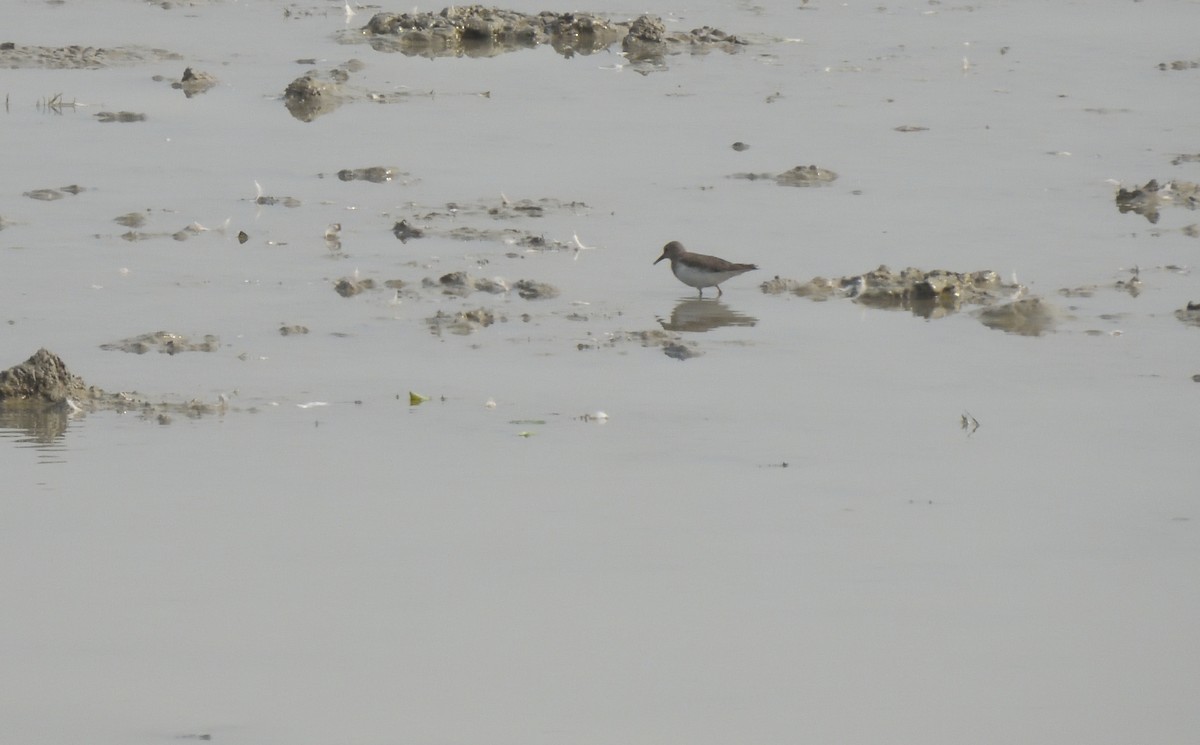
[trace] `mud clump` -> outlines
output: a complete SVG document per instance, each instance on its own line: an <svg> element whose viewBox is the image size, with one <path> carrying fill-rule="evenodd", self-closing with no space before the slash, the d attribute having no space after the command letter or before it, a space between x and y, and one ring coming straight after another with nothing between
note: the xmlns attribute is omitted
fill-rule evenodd
<svg viewBox="0 0 1200 745"><path fill-rule="evenodd" d="M509 286L504 280L498 277L493 279L485 278L475 278L463 271L455 271L442 276L437 281L427 278L422 282L422 286L427 289L441 289L443 294L461 297L465 297L475 291L480 291L492 294L501 294L509 291Z"/></svg>
<svg viewBox="0 0 1200 745"><path fill-rule="evenodd" d="M428 287L442 287L444 294L460 296L466 297L474 288L474 280L469 277L466 272L459 271L446 274L439 278L436 283L430 282L425 285Z"/></svg>
<svg viewBox="0 0 1200 745"><path fill-rule="evenodd" d="M432 334L439 336L444 332L448 332L458 335L468 335L479 329L488 327L497 321L495 314L485 308L481 308L453 313L440 311L426 320Z"/></svg>
<svg viewBox="0 0 1200 745"><path fill-rule="evenodd" d="M360 180L375 183L386 183L392 181L400 173L398 169L386 167L376 166L371 167L352 169L343 169L337 172L337 178L344 182Z"/></svg>
<svg viewBox="0 0 1200 745"><path fill-rule="evenodd" d="M410 225L407 220L402 219L394 224L392 229L393 235L403 243L407 243L408 240L420 238L424 237L424 229Z"/></svg>
<svg viewBox="0 0 1200 745"><path fill-rule="evenodd" d="M33 401L47 403L61 403L71 400L90 399L92 391L81 378L70 373L61 358L42 347L25 362L0 372L0 404L18 401Z"/></svg>
<svg viewBox="0 0 1200 745"><path fill-rule="evenodd" d="M420 94L408 91L393 91L369 90L350 84L351 75L360 71L364 65L358 60L352 59L324 72L312 70L291 82L284 90L283 98L286 108L293 117L303 122L311 122L320 116L335 110L345 103L355 101L367 101L380 104L394 103L407 100L414 95L434 95L433 91ZM315 62L315 60L304 60L303 62Z"/></svg>
<svg viewBox="0 0 1200 745"><path fill-rule="evenodd" d="M293 117L304 122L312 122L318 117L339 107L345 99L340 95L338 84L331 81L321 80L310 74L299 77L290 83L284 91L284 104Z"/></svg>
<svg viewBox="0 0 1200 745"><path fill-rule="evenodd" d="M301 201L291 196L278 197L267 195L261 195L255 198L255 204L262 206L275 206L279 205L291 209L301 206Z"/></svg>
<svg viewBox="0 0 1200 745"><path fill-rule="evenodd" d="M144 227L147 221L145 214L137 212L130 212L112 219L113 221L125 227L136 229Z"/></svg>
<svg viewBox="0 0 1200 745"><path fill-rule="evenodd" d="M337 293L343 297L348 298L359 294L367 290L374 289L377 283L372 279L356 279L347 277L339 280L335 283L334 288Z"/></svg>
<svg viewBox="0 0 1200 745"><path fill-rule="evenodd" d="M696 349L680 343L671 343L663 346L663 351L665 355L673 359L682 361L699 356L704 353Z"/></svg>
<svg viewBox="0 0 1200 745"><path fill-rule="evenodd" d="M1159 211L1161 207L1173 205L1194 209L1200 208L1200 186L1192 182L1173 180L1161 185L1155 178L1143 185L1129 189L1119 187L1115 199L1120 214L1131 212L1144 216L1151 224L1156 224L1160 218Z"/></svg>
<svg viewBox="0 0 1200 745"><path fill-rule="evenodd" d="M208 91L218 83L217 79L208 73L194 70L190 66L184 70L180 81L171 84L172 89L182 90L186 97L190 98Z"/></svg>
<svg viewBox="0 0 1200 745"><path fill-rule="evenodd" d="M1200 327L1200 302L1190 302L1183 308L1175 311L1176 318L1185 324Z"/></svg>
<svg viewBox="0 0 1200 745"><path fill-rule="evenodd" d="M446 295L465 297L476 291L492 294L503 294L515 289L519 297L526 300L552 299L559 296L560 292L558 288L550 284L526 279L519 280L510 287L507 281L500 277L490 278L476 278L463 271L455 271L442 276L436 280L426 278L421 285L426 289L439 289Z"/></svg>
<svg viewBox="0 0 1200 745"><path fill-rule="evenodd" d="M833 171L813 165L801 165L780 173L733 173L730 178L754 181L761 180L773 181L780 186L803 187L824 186L838 179L838 174Z"/></svg>
<svg viewBox="0 0 1200 745"><path fill-rule="evenodd" d="M527 300L549 299L559 296L559 290L555 287L546 283L537 282L532 280L519 280L514 286L521 298Z"/></svg>

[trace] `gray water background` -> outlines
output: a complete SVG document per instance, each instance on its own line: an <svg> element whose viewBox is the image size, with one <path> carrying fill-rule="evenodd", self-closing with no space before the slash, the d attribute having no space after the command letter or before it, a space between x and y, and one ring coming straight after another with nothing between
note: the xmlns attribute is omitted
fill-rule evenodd
<svg viewBox="0 0 1200 745"><path fill-rule="evenodd" d="M92 384L156 397L231 401L228 414L161 425L126 414L81 415L49 443L0 429L0 659L0 740L28 743L156 743L202 733L224 743L284 743L1185 742L1200 730L1195 433L1198 332L1172 315L1199 295L1191 211L1168 207L1157 225L1114 208L1115 182L1200 178L1200 164L1170 165L1175 154L1200 152L1198 70L1160 71L1158 63L1194 58L1198 3L691 3L649 8L603 3L584 8L624 17L657 12L675 29L708 24L758 41L741 53L669 57L666 70L642 76L614 52L563 59L546 48L485 59L418 59L341 42L374 11L345 20L339 5L222 2L160 6L125 0L52 4L19 0L0 9L5 38L22 44L161 47L183 59L95 70L3 70L0 341L6 367L47 346ZM855 275L881 264L1012 274L1063 311L1057 332L1035 338L1001 333L963 313L939 320L758 292L763 278ZM691 291L651 262L670 239L762 269L726 283L722 304L758 322L685 336L706 353L683 363L631 341L579 351L599 337L656 328ZM501 244L430 239L401 244L389 232L394 220L450 203L496 203L502 196L585 203L521 226L597 250L526 253ZM554 283L559 299L336 296L331 282L349 274L416 281L454 271ZM291 118L278 97L297 75L362 59L355 86L415 94L397 105L351 102L309 124ZM158 329L221 337L218 353L133 356L98 345ZM509 319L465 337L431 335L424 318L485 304ZM797 189L727 177L815 163L841 175L827 188ZM193 222L229 230L127 243L113 217L141 209L166 234ZM396 165L410 176L388 185L335 180L338 168ZM221 85L191 100L166 85L189 65L217 76ZM1144 291L1063 298L1058 289L1124 280L1139 266ZM54 203L30 200L22 192L73 184L87 190ZM255 205L256 180L269 195L299 198L298 209ZM99 110L145 112L145 123L99 124ZM322 241L331 222L343 225L340 259ZM56 93L81 105L55 113L36 105ZM309 326L307 336L279 336L283 323ZM964 412L982 423L972 434L959 428ZM410 408L410 389L434 399Z"/></svg>

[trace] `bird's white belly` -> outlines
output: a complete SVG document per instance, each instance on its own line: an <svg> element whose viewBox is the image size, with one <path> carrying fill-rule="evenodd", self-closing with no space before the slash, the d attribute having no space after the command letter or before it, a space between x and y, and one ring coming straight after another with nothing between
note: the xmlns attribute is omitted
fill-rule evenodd
<svg viewBox="0 0 1200 745"><path fill-rule="evenodd" d="M710 287L715 286L743 272L735 271L713 272L686 265L682 262L677 262L672 268L675 275L681 282L696 288Z"/></svg>

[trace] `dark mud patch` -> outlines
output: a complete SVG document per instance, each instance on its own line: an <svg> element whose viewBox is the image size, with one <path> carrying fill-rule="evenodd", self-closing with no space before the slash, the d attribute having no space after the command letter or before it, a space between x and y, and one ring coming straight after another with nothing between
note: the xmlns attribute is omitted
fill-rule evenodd
<svg viewBox="0 0 1200 745"><path fill-rule="evenodd" d="M440 208L411 207L411 213L402 217L392 216L396 220L391 229L394 236L402 242L432 236L450 238L455 240L496 242L533 251L579 251L583 248L576 237L571 241L548 239L539 232L509 227L499 228L485 224L466 224L474 218L486 218L490 223L536 219L552 214L586 215L592 210L586 203L551 198L511 200L502 195L500 200L468 203L451 202Z"/></svg>
<svg viewBox="0 0 1200 745"><path fill-rule="evenodd" d="M416 239L423 238L425 234L422 228L412 226L407 220L402 219L394 224L392 230L393 235L403 243Z"/></svg>
<svg viewBox="0 0 1200 745"><path fill-rule="evenodd" d="M1200 327L1200 302L1190 302L1183 308L1175 311L1176 318L1186 325Z"/></svg>
<svg viewBox="0 0 1200 745"><path fill-rule="evenodd" d="M663 346L663 352L668 357L682 361L702 355L703 352L690 345L679 343L671 343Z"/></svg>
<svg viewBox="0 0 1200 745"><path fill-rule="evenodd" d="M629 343L635 343L644 348L659 349L667 356L680 361L700 356L704 353L696 342L684 339L679 333L658 329L638 331L617 331L598 336L590 334L587 339L576 344L576 350L583 351L617 348Z"/></svg>

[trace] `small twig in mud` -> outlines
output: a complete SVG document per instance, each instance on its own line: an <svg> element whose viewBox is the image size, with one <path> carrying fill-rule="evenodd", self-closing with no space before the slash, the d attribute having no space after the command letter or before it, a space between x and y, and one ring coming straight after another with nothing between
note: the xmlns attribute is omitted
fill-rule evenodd
<svg viewBox="0 0 1200 745"><path fill-rule="evenodd" d="M62 109L67 108L73 109L84 104L80 104L74 99L68 102L63 99L63 93L58 93L53 96L39 100L37 105L38 109L58 114L62 114Z"/></svg>

